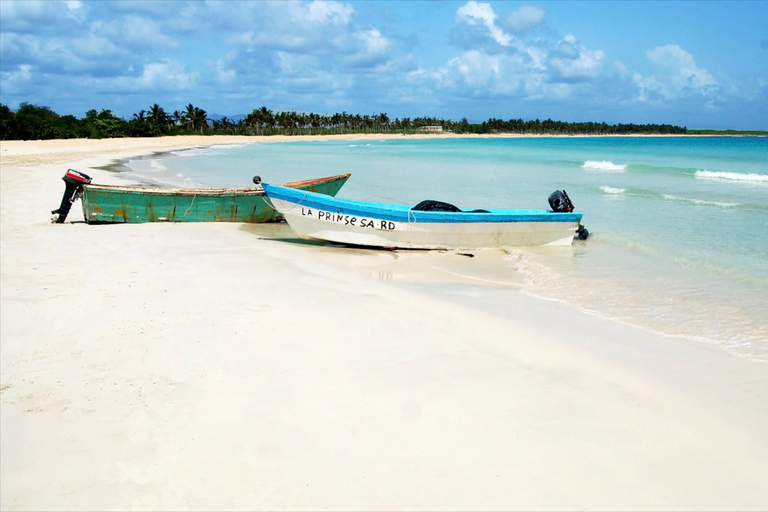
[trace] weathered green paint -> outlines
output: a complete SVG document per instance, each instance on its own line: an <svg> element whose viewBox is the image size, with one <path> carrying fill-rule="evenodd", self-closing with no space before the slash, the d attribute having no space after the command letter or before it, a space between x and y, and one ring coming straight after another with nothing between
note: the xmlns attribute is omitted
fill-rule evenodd
<svg viewBox="0 0 768 512"><path fill-rule="evenodd" d="M163 188L96 185L83 186L82 202L85 221L91 223L195 222L241 222L256 223L282 221L282 215L272 207L260 186L244 188L169 189ZM344 174L288 183L284 186L335 196L351 175Z"/></svg>

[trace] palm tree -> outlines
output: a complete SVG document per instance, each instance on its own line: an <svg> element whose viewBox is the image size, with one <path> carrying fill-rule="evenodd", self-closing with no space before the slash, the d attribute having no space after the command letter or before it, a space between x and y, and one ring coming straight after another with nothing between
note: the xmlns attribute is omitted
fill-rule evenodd
<svg viewBox="0 0 768 512"><path fill-rule="evenodd" d="M131 136L135 136L142 137L147 135L149 130L148 131L147 121L145 117L146 111L142 110L138 113L134 113L132 118L128 125L128 129Z"/></svg>
<svg viewBox="0 0 768 512"><path fill-rule="evenodd" d="M154 134L167 134L169 125L170 118L163 108L156 104L154 104L150 109L147 115L147 120L151 127L151 132Z"/></svg>
<svg viewBox="0 0 768 512"><path fill-rule="evenodd" d="M387 130L385 131L389 131L389 127L390 121L387 114L385 113L380 113L377 118L377 123L381 126L382 126Z"/></svg>
<svg viewBox="0 0 768 512"><path fill-rule="evenodd" d="M185 126L190 129L194 130L194 119L196 108L191 103L186 106L185 111L181 114L181 118Z"/></svg>
<svg viewBox="0 0 768 512"><path fill-rule="evenodd" d="M407 129L410 128L411 124L411 119L408 117L404 117L401 122L403 129L403 133L406 133Z"/></svg>
<svg viewBox="0 0 768 512"><path fill-rule="evenodd" d="M290 112L281 112L276 115L276 120L278 125L282 126L286 135L293 135L298 124L299 118L295 110Z"/></svg>
<svg viewBox="0 0 768 512"><path fill-rule="evenodd" d="M213 121L213 129L218 132L222 132L225 134L234 134L234 128L236 125L234 122L225 116L220 119Z"/></svg>
<svg viewBox="0 0 768 512"><path fill-rule="evenodd" d="M208 125L208 120L206 111L202 109L198 108L194 108L192 118L192 127L195 132L199 129L201 134L203 133L204 129L207 129Z"/></svg>

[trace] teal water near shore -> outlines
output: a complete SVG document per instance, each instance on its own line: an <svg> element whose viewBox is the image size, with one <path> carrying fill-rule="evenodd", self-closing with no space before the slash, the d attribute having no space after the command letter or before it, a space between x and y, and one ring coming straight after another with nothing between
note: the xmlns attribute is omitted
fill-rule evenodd
<svg viewBox="0 0 768 512"><path fill-rule="evenodd" d="M142 181L175 186L247 186L257 173L268 184L348 172L353 175L338 197L413 205L424 199L438 199L465 208L548 208L547 197L555 189L566 189L592 236L567 248L506 248L499 262L500 285L506 272L522 276L522 293L569 303L590 313L673 336L720 345L735 354L768 362L768 137L583 137L403 139L319 141L234 145L187 150L128 162L129 176Z"/></svg>

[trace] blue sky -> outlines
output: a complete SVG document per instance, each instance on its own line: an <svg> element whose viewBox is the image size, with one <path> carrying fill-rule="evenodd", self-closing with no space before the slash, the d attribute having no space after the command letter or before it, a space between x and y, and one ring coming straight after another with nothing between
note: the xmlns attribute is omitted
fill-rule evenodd
<svg viewBox="0 0 768 512"><path fill-rule="evenodd" d="M620 123L667 123L693 128L768 129L768 1L583 1L527 2L505 1L256 1L71 1L49 2L0 0L0 101L15 110L22 101L51 108L58 113L83 117L88 109L109 109L126 119L158 102L169 113L190 103L212 114L235 116L265 106L271 109L321 113L386 114L391 118L427 116L480 122L491 117Z"/></svg>

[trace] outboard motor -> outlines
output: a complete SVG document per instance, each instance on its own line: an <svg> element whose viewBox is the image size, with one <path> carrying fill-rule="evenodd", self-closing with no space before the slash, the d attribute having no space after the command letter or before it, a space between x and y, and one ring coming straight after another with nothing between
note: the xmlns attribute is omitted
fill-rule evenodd
<svg viewBox="0 0 768 512"><path fill-rule="evenodd" d="M66 188L59 208L51 212L53 214L59 214L54 223L64 223L73 203L82 195L83 189L83 185L91 183L91 178L87 175L75 170L69 169L63 178Z"/></svg>
<svg viewBox="0 0 768 512"><path fill-rule="evenodd" d="M565 190L557 190L550 194L548 199L550 206L555 213L568 213L574 211L574 206ZM581 224L579 224L575 234L574 238L578 240L586 240L589 236L588 230Z"/></svg>
<svg viewBox="0 0 768 512"><path fill-rule="evenodd" d="M574 211L574 206L567 194L565 190L556 190L549 196L548 200L551 207L554 212L565 213Z"/></svg>

